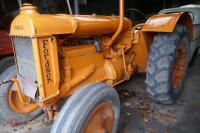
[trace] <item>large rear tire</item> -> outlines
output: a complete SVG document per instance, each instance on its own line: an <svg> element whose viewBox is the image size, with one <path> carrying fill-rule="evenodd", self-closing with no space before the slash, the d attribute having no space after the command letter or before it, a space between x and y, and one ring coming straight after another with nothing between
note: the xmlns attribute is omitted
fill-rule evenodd
<svg viewBox="0 0 200 133"><path fill-rule="evenodd" d="M116 133L117 131L118 123L120 112L120 103L119 98L117 93L113 88L106 85L102 83L94 83L86 86L80 89L74 94L70 97L62 108L60 113L51 130L51 133L92 133L96 132L101 133Z"/></svg>
<svg viewBox="0 0 200 133"><path fill-rule="evenodd" d="M157 102L163 104L170 104L174 103L178 96L179 96L183 89L183 85L185 80L186 74L188 68L189 56L189 43L188 30L186 26L182 25L177 25L173 33L159 33L154 37L154 41L152 45L150 46L150 50L148 62L146 75L146 79L147 91L150 97Z"/></svg>
<svg viewBox="0 0 200 133"><path fill-rule="evenodd" d="M30 104L24 105L21 103L17 94L12 88L13 83L6 83L8 84L1 85L0 88L0 114L1 118L3 118L8 122L12 123L12 121L17 124L19 124L27 122L39 116L42 112L42 110L37 107L38 106L34 104ZM16 73L16 70L15 65L11 65L13 66L8 67L2 74L0 78L5 80L6 79L13 77Z"/></svg>

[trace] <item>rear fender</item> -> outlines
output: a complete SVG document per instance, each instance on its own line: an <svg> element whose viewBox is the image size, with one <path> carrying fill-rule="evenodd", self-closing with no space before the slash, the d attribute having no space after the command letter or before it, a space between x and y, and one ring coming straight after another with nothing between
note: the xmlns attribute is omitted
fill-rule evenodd
<svg viewBox="0 0 200 133"><path fill-rule="evenodd" d="M143 32L173 32L176 25L179 24L183 24L187 25L187 26L189 30L189 36L191 41L193 37L193 34L192 21L190 15L188 13L180 12L182 13L178 13L162 14L154 15L147 20L142 29Z"/></svg>

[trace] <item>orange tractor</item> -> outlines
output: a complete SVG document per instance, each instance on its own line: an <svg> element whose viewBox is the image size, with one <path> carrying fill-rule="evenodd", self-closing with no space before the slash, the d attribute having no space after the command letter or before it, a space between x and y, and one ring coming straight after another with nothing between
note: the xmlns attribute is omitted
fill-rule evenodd
<svg viewBox="0 0 200 133"><path fill-rule="evenodd" d="M0 114L8 121L14 120L19 123L26 122L37 117L43 110L47 115L48 120L54 122L51 131L53 133L95 133L115 133L117 129L120 111L120 101L117 93L112 87L130 79L137 72L146 72L146 79L147 91L150 97L159 103L170 104L174 102L181 92L186 74L188 64L189 46L189 41L192 37L192 22L188 14L182 12L176 13L155 15L151 17L144 23L136 25L128 19L124 17L124 0L120 0L120 16L75 15L61 14L40 14L35 6L26 3L20 9L20 13L13 21L11 25L10 35L12 39L16 65L10 67L1 75L1 79L7 79L2 82L0 93ZM59 112L60 101L66 100L66 101Z"/></svg>

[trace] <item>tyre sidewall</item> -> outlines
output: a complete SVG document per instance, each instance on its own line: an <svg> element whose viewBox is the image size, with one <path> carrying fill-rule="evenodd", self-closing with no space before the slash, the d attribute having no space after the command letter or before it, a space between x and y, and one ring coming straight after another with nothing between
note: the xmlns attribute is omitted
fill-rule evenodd
<svg viewBox="0 0 200 133"><path fill-rule="evenodd" d="M176 99L181 93L183 89L184 83L186 76L188 68L189 60L189 40L187 27L184 25L177 25L173 33L159 33L154 37L154 41L150 47L149 59L147 67L146 79L147 91L149 95L152 99L158 103L167 104L171 104L175 103ZM176 53L182 41L185 46L186 44L186 50L187 54L186 55L185 70L183 74L182 80L180 84L177 88L173 88L172 76L173 70L174 65L176 57ZM163 61L166 61L161 64L159 63Z"/></svg>
<svg viewBox="0 0 200 133"><path fill-rule="evenodd" d="M8 68L13 65L14 65L14 57L12 56L7 56L9 57L4 57L1 59L0 60L0 74L1 74Z"/></svg>
<svg viewBox="0 0 200 133"><path fill-rule="evenodd" d="M0 88L0 116L4 119L9 122L13 120L15 120L17 123L18 124L27 122L37 117L42 113L42 109L39 108L35 110L32 112L24 114L18 113L13 110L12 109L9 104L8 98L9 92L13 84L14 83L6 83L8 84L1 85ZM16 72L16 70L15 65L12 65L2 73L1 78L2 79L9 79L11 77L15 76Z"/></svg>
<svg viewBox="0 0 200 133"><path fill-rule="evenodd" d="M51 133L63 132L74 133L81 133L82 130L86 122L89 115L93 110L96 107L100 104L106 102L111 104L112 106L113 111L114 115L113 133L116 133L117 131L118 124L120 111L120 103L119 101L117 92L114 91L104 84L98 83L98 89L97 89L91 93L89 92L87 91L92 91L91 88L95 89L95 85L94 88L90 86L92 85L92 84L81 89L85 89L85 92L87 92L91 94L79 96L77 94L76 96L72 97L72 100L70 101L66 101L69 103L72 101L73 101L70 106L64 105L64 108L61 110L60 115L60 120L59 117L57 122L53 127L53 131L52 129ZM77 99L73 99L74 97L78 98ZM66 121L66 117L68 117L67 119ZM62 119L61 117L62 115Z"/></svg>

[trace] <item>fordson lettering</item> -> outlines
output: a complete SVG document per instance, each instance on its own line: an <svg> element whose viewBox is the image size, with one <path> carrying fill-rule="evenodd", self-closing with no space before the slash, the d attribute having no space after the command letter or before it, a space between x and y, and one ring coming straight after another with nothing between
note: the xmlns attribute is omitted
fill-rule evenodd
<svg viewBox="0 0 200 133"><path fill-rule="evenodd" d="M46 79L48 83L52 82L51 73L50 67L49 56L49 49L47 48L48 40L44 40L42 41L43 45L43 51L44 61L45 71Z"/></svg>

